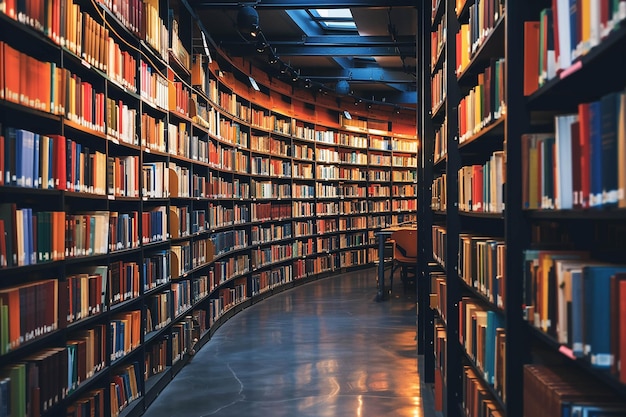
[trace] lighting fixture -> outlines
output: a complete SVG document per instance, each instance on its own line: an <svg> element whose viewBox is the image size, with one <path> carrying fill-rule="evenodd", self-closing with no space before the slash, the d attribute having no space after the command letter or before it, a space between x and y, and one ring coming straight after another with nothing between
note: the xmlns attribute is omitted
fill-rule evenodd
<svg viewBox="0 0 626 417"><path fill-rule="evenodd" d="M268 61L270 65L276 64L278 62L279 58L276 54L275 50L273 50L270 46L270 51L268 55Z"/></svg>
<svg viewBox="0 0 626 417"><path fill-rule="evenodd" d="M243 37L247 39L256 38L260 31L259 26L259 17L257 11L253 7L249 6L244 6L239 9L237 17L237 26L239 31Z"/></svg>
<svg viewBox="0 0 626 417"><path fill-rule="evenodd" d="M336 93L340 95L346 95L349 93L350 89L350 84L345 80L339 80L336 85L335 88Z"/></svg>
<svg viewBox="0 0 626 417"><path fill-rule="evenodd" d="M346 119L351 120L352 118L350 113L348 113L350 112L346 110L345 109L343 113Z"/></svg>

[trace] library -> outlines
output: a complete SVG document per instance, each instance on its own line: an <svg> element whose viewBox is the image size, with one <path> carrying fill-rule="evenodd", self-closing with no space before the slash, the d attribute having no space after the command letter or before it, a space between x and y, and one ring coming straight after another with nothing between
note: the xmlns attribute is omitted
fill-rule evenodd
<svg viewBox="0 0 626 417"><path fill-rule="evenodd" d="M248 415L511 417L626 417L626 310L626 59L626 0L381 0L301 1L289 0L0 0L0 417L54 417Z"/></svg>

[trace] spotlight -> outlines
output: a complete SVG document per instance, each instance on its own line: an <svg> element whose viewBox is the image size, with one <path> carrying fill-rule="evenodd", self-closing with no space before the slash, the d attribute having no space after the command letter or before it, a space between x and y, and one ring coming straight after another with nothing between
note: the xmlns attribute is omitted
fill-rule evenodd
<svg viewBox="0 0 626 417"><path fill-rule="evenodd" d="M281 64L280 69L280 73L282 74L286 74L288 70L288 66L286 64L282 63Z"/></svg>
<svg viewBox="0 0 626 417"><path fill-rule="evenodd" d="M292 69L292 73L291 78L293 82L294 82L298 81L299 77L299 71L293 70Z"/></svg>
<svg viewBox="0 0 626 417"><path fill-rule="evenodd" d="M278 62L279 58L276 54L274 50L271 47L268 56L268 61L270 65L276 64Z"/></svg>
<svg viewBox="0 0 626 417"><path fill-rule="evenodd" d="M350 90L350 86L347 80L341 80L339 81L338 81L335 87L335 90L337 94L342 95L346 95L348 94Z"/></svg>
<svg viewBox="0 0 626 417"><path fill-rule="evenodd" d="M256 49L258 53L263 53L265 50L267 46L267 43L263 36L261 36L257 41L256 45Z"/></svg>
<svg viewBox="0 0 626 417"><path fill-rule="evenodd" d="M240 8L237 17L237 26L240 33L247 39L256 38L259 33L259 19L257 11L253 7L249 6L244 6Z"/></svg>
<svg viewBox="0 0 626 417"><path fill-rule="evenodd" d="M312 82L309 78L305 79L304 83L304 87L307 88L311 88L312 86Z"/></svg>

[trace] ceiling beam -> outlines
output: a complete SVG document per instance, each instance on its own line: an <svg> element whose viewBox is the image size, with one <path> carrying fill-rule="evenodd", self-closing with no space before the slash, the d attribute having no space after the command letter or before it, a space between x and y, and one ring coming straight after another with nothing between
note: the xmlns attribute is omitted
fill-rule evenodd
<svg viewBox="0 0 626 417"><path fill-rule="evenodd" d="M414 76L403 71L399 70L387 70L379 68L347 68L349 69L329 70L321 70L314 73L301 73L300 78L309 78L313 80L323 81L343 79L348 81L363 82L381 82L386 83L411 84L415 84L416 80Z"/></svg>
<svg viewBox="0 0 626 417"><path fill-rule="evenodd" d="M415 56L416 52L414 46L408 46L404 47L400 50L394 46L369 46L365 45L361 46L328 45L302 44L279 44L271 42L271 46L276 50L276 54L281 57L296 56L329 56L333 57L364 56L376 57L387 56L404 56L408 57ZM254 49L254 45L221 43L217 40L217 43L228 49L233 56L249 56Z"/></svg>
<svg viewBox="0 0 626 417"><path fill-rule="evenodd" d="M357 8L361 7L374 8L403 7L417 7L415 0L341 0L337 1L327 0L317 0L313 2L305 0L270 0L248 1L235 0L231 1L225 0L218 1L206 0L192 0L189 2L192 7L197 9L220 8L237 8L243 5L248 5L256 7L258 9L279 9L283 10L292 9L325 8Z"/></svg>

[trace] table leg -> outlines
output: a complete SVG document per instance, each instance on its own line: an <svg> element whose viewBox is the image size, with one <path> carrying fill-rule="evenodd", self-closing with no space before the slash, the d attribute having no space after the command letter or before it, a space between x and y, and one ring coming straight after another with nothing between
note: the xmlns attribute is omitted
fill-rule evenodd
<svg viewBox="0 0 626 417"><path fill-rule="evenodd" d="M379 233L378 238L379 243L378 248L379 255L378 276L378 288L376 297L376 301L384 301L385 297L384 272L384 254L385 236Z"/></svg>

